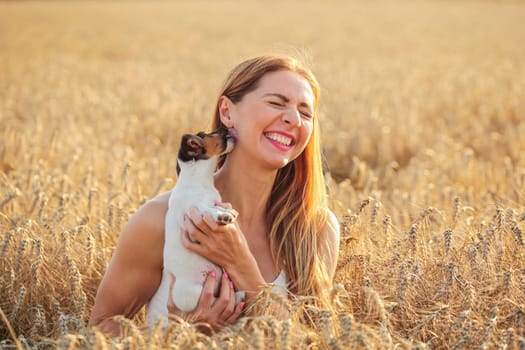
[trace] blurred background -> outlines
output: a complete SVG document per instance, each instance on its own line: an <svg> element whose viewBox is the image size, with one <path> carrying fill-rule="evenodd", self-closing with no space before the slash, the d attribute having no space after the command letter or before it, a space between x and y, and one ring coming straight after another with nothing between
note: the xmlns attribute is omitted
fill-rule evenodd
<svg viewBox="0 0 525 350"><path fill-rule="evenodd" d="M184 1L36 2L0 1L0 114L4 139L22 139L0 153L0 161L18 168L22 157L43 144L51 145L36 152L35 157L57 162L52 140L60 140L60 148L87 157L98 156L90 165L123 160L121 152L130 151L135 161L148 161L173 152L181 132L207 128L217 92L227 72L241 60L265 52L288 52L303 57L313 69L322 85L321 115L327 169L338 182L346 178L352 179L355 187L363 187L366 178L356 178L358 170L370 169L387 182L390 172L406 168L415 157L434 157L437 167L442 167L440 156L454 148L459 153L483 154L483 158L492 162L503 157L493 146L502 137L520 138L518 128L524 112L524 45L519 44L525 37L524 2L426 1L304 1ZM161 161L159 176L173 176L173 162ZM517 148L504 150L514 164L520 157ZM385 187L389 182L373 186Z"/></svg>

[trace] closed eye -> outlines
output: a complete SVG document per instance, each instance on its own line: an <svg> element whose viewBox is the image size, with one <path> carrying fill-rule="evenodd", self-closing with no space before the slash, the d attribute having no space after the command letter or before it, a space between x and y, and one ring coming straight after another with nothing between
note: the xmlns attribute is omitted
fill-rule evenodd
<svg viewBox="0 0 525 350"><path fill-rule="evenodd" d="M313 118L311 114L303 111L299 112L306 118L308 119L312 119Z"/></svg>
<svg viewBox="0 0 525 350"><path fill-rule="evenodd" d="M284 104L280 102L276 101L269 101L269 104L280 107L284 107Z"/></svg>
<svg viewBox="0 0 525 350"><path fill-rule="evenodd" d="M281 94L275 93L269 93L262 96L271 98L267 100L267 103L273 106L280 108L285 108L290 101L290 99L285 96ZM309 105L303 101L298 105L298 109L302 109L304 110L299 110L300 114L306 119L312 119L314 114L311 114Z"/></svg>

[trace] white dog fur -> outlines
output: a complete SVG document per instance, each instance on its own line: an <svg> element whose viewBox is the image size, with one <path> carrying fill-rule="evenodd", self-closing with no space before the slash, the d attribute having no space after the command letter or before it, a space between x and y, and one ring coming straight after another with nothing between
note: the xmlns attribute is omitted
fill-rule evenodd
<svg viewBox="0 0 525 350"><path fill-rule="evenodd" d="M202 212L208 211L218 223L227 224L234 221L237 214L233 211L215 206L213 201L221 201L220 194L214 186L213 178L219 156L232 150L234 143L233 139L226 135L228 131L220 130L209 134L185 135L181 144L178 162L180 169L178 180L170 195L169 204L165 222L165 243L163 255L164 263L164 268L160 285L157 291L148 304L147 309L148 324L152 327L161 317L165 326L168 314L167 306L171 273L176 277L172 292L172 298L177 308L186 312L195 309L207 274L215 268L217 279L216 292L222 273L221 268L203 257L187 250L183 245L181 239L181 230L183 226L184 214L189 212L191 207L195 206ZM212 145L211 149L204 149L202 155L197 148ZM183 147L190 148L189 153L196 151L193 155L184 154ZM195 137L208 142L200 142L197 146ZM242 293L237 293L237 298L242 298Z"/></svg>

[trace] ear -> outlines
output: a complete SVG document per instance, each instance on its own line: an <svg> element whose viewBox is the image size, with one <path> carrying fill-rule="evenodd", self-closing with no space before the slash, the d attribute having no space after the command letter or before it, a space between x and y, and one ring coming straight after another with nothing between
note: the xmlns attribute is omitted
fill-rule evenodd
<svg viewBox="0 0 525 350"><path fill-rule="evenodd" d="M188 155L191 157L197 157L204 153L204 148L205 146L203 140L199 137L192 137L187 140L187 146L186 150Z"/></svg>
<svg viewBox="0 0 525 350"><path fill-rule="evenodd" d="M192 151L196 152L202 149L203 143L202 143L200 138L192 137L187 140L187 145L189 150Z"/></svg>
<svg viewBox="0 0 525 350"><path fill-rule="evenodd" d="M205 146L203 141L199 136L188 134L183 136L180 149L179 148L179 153L178 158L183 161L187 161L198 158L205 152L204 148Z"/></svg>
<svg viewBox="0 0 525 350"><path fill-rule="evenodd" d="M223 124L228 128L230 128L234 127L234 125L232 117L232 113L234 109L235 106L233 102L227 97L223 95L219 98L218 103L218 110L220 115L220 119Z"/></svg>

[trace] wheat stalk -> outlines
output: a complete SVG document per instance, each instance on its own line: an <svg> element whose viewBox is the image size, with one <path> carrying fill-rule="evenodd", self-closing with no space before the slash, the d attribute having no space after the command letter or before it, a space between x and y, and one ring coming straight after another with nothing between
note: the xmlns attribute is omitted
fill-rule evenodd
<svg viewBox="0 0 525 350"><path fill-rule="evenodd" d="M6 255L7 252L10 246L12 241L15 234L15 230L14 229L10 229L6 234L3 241L2 248L0 255L0 259L5 259Z"/></svg>
<svg viewBox="0 0 525 350"><path fill-rule="evenodd" d="M22 285L19 290L17 297L16 296L15 301L10 317L10 321L13 322L17 320L17 318L19 311L23 308L21 307L25 304L25 300L27 292L26 288Z"/></svg>
<svg viewBox="0 0 525 350"><path fill-rule="evenodd" d="M452 237L452 230L450 229L448 229L443 232L445 245L445 251L447 254L450 250L451 243Z"/></svg>
<svg viewBox="0 0 525 350"><path fill-rule="evenodd" d="M27 246L28 239L27 238L23 238L20 242L17 251L17 256L15 264L15 270L18 270L19 272L22 262L23 260L24 262L24 257Z"/></svg>
<svg viewBox="0 0 525 350"><path fill-rule="evenodd" d="M412 254L414 254L416 253L417 245L417 240L418 242L417 236L418 228L417 224L412 224L408 233L408 237Z"/></svg>
<svg viewBox="0 0 525 350"><path fill-rule="evenodd" d="M31 273L33 282L36 288L38 288L40 284L40 269L42 265L44 259L44 255L42 243L42 239L38 236L34 241L34 251L32 255L33 259L31 269Z"/></svg>
<svg viewBox="0 0 525 350"><path fill-rule="evenodd" d="M10 202L17 197L17 193L13 191L12 192L8 192L7 196L0 201L0 210Z"/></svg>
<svg viewBox="0 0 525 350"><path fill-rule="evenodd" d="M72 258L67 254L65 256L65 260L67 267L67 277L68 275L71 279L70 284L70 289L72 293L74 296L78 296L82 291L82 277L78 268Z"/></svg>
<svg viewBox="0 0 525 350"><path fill-rule="evenodd" d="M461 205L460 199L459 197L455 197L453 202L452 221L452 227L455 228L457 224L459 218L460 212L460 203Z"/></svg>
<svg viewBox="0 0 525 350"><path fill-rule="evenodd" d="M18 340L10 322L2 309L1 307L0 309L0 316L5 324L8 330L11 337L15 343L15 345L18 350L22 350L23 349L22 345L19 340Z"/></svg>

